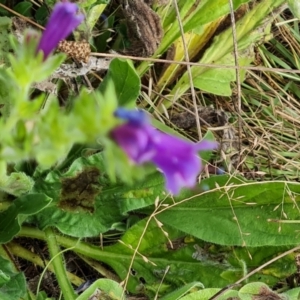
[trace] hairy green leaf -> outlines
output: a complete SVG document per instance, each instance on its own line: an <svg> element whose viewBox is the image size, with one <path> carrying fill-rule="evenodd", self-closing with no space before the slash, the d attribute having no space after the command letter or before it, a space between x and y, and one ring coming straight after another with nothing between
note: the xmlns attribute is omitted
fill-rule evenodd
<svg viewBox="0 0 300 300"><path fill-rule="evenodd" d="M275 246L286 245L294 245L300 243L300 236L297 235L299 215L300 187L299 183L281 181L263 182L250 182L240 178L225 176L215 176L202 181L198 188L206 191L195 195L195 192L187 191L176 199L176 204L171 205L157 214L157 218L164 224L166 224L206 241L224 245L246 245L251 247L271 245Z"/></svg>
<svg viewBox="0 0 300 300"><path fill-rule="evenodd" d="M111 183L105 171L105 167L102 154L98 153L85 158L80 158L76 159L67 171L63 173L56 171L50 172L44 181L40 179L36 185L35 190L45 194L53 199L52 205L40 213L32 219L37 222L42 229L48 226L55 226L64 233L73 236L80 237L95 236L110 229L113 224L124 219L128 211L148 206L153 204L156 196L163 192L163 183L162 178L154 175L150 175L147 181L135 184L134 186L126 186L121 182Z"/></svg>

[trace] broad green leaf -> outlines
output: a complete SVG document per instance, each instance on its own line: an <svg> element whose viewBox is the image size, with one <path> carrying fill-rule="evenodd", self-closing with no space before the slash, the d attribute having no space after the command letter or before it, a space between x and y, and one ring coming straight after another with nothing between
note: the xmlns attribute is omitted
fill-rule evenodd
<svg viewBox="0 0 300 300"><path fill-rule="evenodd" d="M262 294L262 296L266 293L272 293L276 295L277 295L277 293L273 293L271 290L265 283L261 282L253 282L245 285L239 290L238 295L242 300L252 300L255 294L256 295Z"/></svg>
<svg viewBox="0 0 300 300"><path fill-rule="evenodd" d="M200 282L193 282L188 284L168 294L160 299L161 300L173 300L182 299L182 296L186 295L188 293L193 290L201 288L204 288L203 284Z"/></svg>
<svg viewBox="0 0 300 300"><path fill-rule="evenodd" d="M110 229L114 223L124 220L128 211L145 207L153 204L157 196L162 193L163 187L162 178L150 175L147 181L143 181L132 186L126 186L121 182L111 183L105 172L103 157L101 153L97 153L86 158L77 158L66 172L53 171L48 174L44 181L38 180L34 190L45 194L53 199L52 205L33 217L33 221L37 222L42 229L48 226L55 226L64 233L73 236L80 237L95 236Z"/></svg>
<svg viewBox="0 0 300 300"><path fill-rule="evenodd" d="M23 273L18 273L14 271L12 263L9 261L0 256L0 299L3 300L7 300L20 299L20 297L24 297L26 292L26 282L25 277Z"/></svg>
<svg viewBox="0 0 300 300"><path fill-rule="evenodd" d="M203 289L203 290L191 293L179 299L182 300L208 300L217 294L220 290L220 289L213 288L209 288L207 289ZM238 291L230 290L231 291L227 291L223 294L217 297L216 299L220 300L235 299L239 299L238 296Z"/></svg>
<svg viewBox="0 0 300 300"><path fill-rule="evenodd" d="M110 99L113 101L117 100L120 106L135 107L135 102L139 94L141 85L139 76L137 74L131 61L123 59L118 59L116 58L111 61L108 72L98 90L104 93L107 86L110 81L113 82L117 99Z"/></svg>
<svg viewBox="0 0 300 300"><path fill-rule="evenodd" d="M14 11L15 11L20 14L27 17L31 17L31 15L32 3L27 1L24 1L20 2L16 5L14 7Z"/></svg>
<svg viewBox="0 0 300 300"><path fill-rule="evenodd" d="M197 254L196 243L185 243L184 237L180 231L167 227L160 228L156 222L152 220L149 224L147 228L145 228L147 220L142 220L127 230L122 239L122 241L114 245L105 247L102 250L98 247L64 237L57 237L57 241L64 247L73 247L74 251L98 260L108 265L113 268L123 281L129 273L130 274L127 288L131 292L135 293L143 287L153 292L151 299L158 290L163 277L163 288L160 293L161 294L173 291L187 282L192 282L198 277L205 286L219 287L229 283L220 276L223 270L227 269L229 265L225 262L221 262L216 259L209 257L202 261ZM141 240L137 255L133 258L134 250L137 246L141 238ZM170 244L169 239L173 244L173 250ZM133 260L133 265L129 268ZM168 232L168 238L165 236Z"/></svg>
<svg viewBox="0 0 300 300"><path fill-rule="evenodd" d="M76 299L77 300L88 300L92 298L92 296L95 297L98 295L99 299L103 299L107 296L111 300L125 300L124 291L122 287L116 282L112 280L108 279L100 279L95 282Z"/></svg>
<svg viewBox="0 0 300 300"><path fill-rule="evenodd" d="M165 208L161 212L157 214L157 218L164 224L171 226L196 237L209 242L225 245L237 245L253 247L258 246L267 246L294 245L300 243L300 236L297 235L299 214L300 188L300 184L291 182L280 181L252 182L241 178L225 176L214 176L201 182L199 188L206 191L198 194L192 191L186 191L176 198L176 203Z"/></svg>
<svg viewBox="0 0 300 300"><path fill-rule="evenodd" d="M27 217L27 216L35 214L46 207L52 200L44 194L32 194L24 195L14 200L10 207L6 210L0 213L0 243L5 243L10 241L20 230L20 226Z"/></svg>
<svg viewBox="0 0 300 300"><path fill-rule="evenodd" d="M295 299L299 299L300 293L300 288L298 287L296 288L294 288L280 295L280 296L289 297L287 298L292 300Z"/></svg>

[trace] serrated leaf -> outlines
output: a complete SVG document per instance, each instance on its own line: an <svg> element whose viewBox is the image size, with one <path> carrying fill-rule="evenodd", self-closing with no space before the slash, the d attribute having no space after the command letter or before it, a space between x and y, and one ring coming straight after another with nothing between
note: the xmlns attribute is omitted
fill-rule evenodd
<svg viewBox="0 0 300 300"><path fill-rule="evenodd" d="M0 213L0 244L9 242L20 230L20 226L27 217L27 216L35 214L46 207L51 201L52 199L43 194L32 194L24 195L14 200L10 207L5 211Z"/></svg>
<svg viewBox="0 0 300 300"><path fill-rule="evenodd" d="M225 175L223 176L215 176L202 181L198 188L207 192L197 194L191 191L186 191L180 195L176 200L177 204L165 210L161 213L157 214L159 221L203 240L224 245L245 245L250 247L271 245L275 246L286 245L294 245L300 243L300 236L297 235L298 226L297 222L293 223L292 220L299 220L299 215L298 204L300 201L300 184L291 182L277 181L255 182L245 181L245 179ZM284 223L285 219L281 212L285 212L288 218L289 223ZM280 208L276 209L275 208L280 204ZM185 202L184 199L190 199Z"/></svg>

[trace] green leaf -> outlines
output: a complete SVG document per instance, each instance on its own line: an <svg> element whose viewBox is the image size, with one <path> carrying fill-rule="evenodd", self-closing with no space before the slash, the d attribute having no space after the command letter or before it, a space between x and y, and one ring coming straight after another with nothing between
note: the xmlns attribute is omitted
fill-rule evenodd
<svg viewBox="0 0 300 300"><path fill-rule="evenodd" d="M222 16L229 14L230 10L228 1L224 0L217 0L215 1L205 0L201 2L201 10L200 8L188 17L184 24L184 28L185 32L187 32L202 25L206 24L213 21ZM249 2L249 0L232 0L234 9L237 9L241 4Z"/></svg>
<svg viewBox="0 0 300 300"><path fill-rule="evenodd" d="M300 19L300 1L298 0L287 0L288 5L290 9L296 18Z"/></svg>
<svg viewBox="0 0 300 300"><path fill-rule="evenodd" d="M298 287L299 288L294 288L282 294L279 295L281 296L288 297L288 299L299 299L300 293L300 288Z"/></svg>
<svg viewBox="0 0 300 300"><path fill-rule="evenodd" d="M86 18L86 22L88 26L89 29L92 30L98 21L101 16L103 12L106 7L106 4L94 4L92 7L91 5L88 7L91 7L88 12L88 14ZM85 3L85 5L87 1L88 2L87 0ZM99 2L98 0L97 2Z"/></svg>
<svg viewBox="0 0 300 300"><path fill-rule="evenodd" d="M130 60L120 59L116 58L111 61L108 72L99 88L99 89L103 94L107 86L108 82L112 81L114 83L116 99L111 99L111 101L117 100L120 106L126 106L131 108L135 107L135 102L139 94L141 85L139 76L138 76L132 63Z"/></svg>
<svg viewBox="0 0 300 300"><path fill-rule="evenodd" d="M185 191L176 200L175 204L165 208L161 212L157 214L157 217L162 223L176 228L203 240L223 245L239 245L252 247L271 245L275 246L286 245L294 245L300 243L300 236L296 235L299 225L299 212L298 207L300 200L300 184L291 182L280 181L264 182L251 182L241 178L224 175L225 176L214 176L201 182L199 186L199 190L205 191L196 195L194 191Z"/></svg>
<svg viewBox="0 0 300 300"><path fill-rule="evenodd" d="M168 294L160 299L161 300L173 300L182 299L182 297L191 291L200 288L204 288L203 284L200 282L193 282L188 284Z"/></svg>
<svg viewBox="0 0 300 300"><path fill-rule="evenodd" d="M20 14L27 17L31 17L31 13L32 3L27 1L23 1L14 6L14 11L15 11Z"/></svg>
<svg viewBox="0 0 300 300"><path fill-rule="evenodd" d="M105 172L105 164L101 152L86 158L80 158L76 159L67 171L63 173L56 171L50 172L47 176L44 181L39 180L35 187L35 190L45 194L53 199L52 205L32 218L42 228L49 226L55 226L64 233L73 236L80 237L95 236L110 229L113 224L124 219L128 211L148 206L153 204L156 196L163 192L163 182L161 177L157 177L153 175L149 176L149 180L137 183L133 186L126 186L121 182L111 183Z"/></svg>
<svg viewBox="0 0 300 300"><path fill-rule="evenodd" d="M275 294L279 297L277 294L277 293L272 292L271 290L265 283L261 282L253 282L243 286L239 291L238 296L243 300L252 300L254 296L254 295L258 295L260 294L264 295L265 293L269 294L270 292L269 296L271 296L270 294Z"/></svg>
<svg viewBox="0 0 300 300"><path fill-rule="evenodd" d="M5 192L15 196L20 196L23 194L30 192L34 184L33 180L23 172L13 172L8 176L2 174L1 178L0 179L0 190L6 191Z"/></svg>
<svg viewBox="0 0 300 300"><path fill-rule="evenodd" d="M124 293L124 291L120 284L112 280L108 279L100 279L96 281L93 284L79 296L76 300L86 300L93 299L91 298L95 297L98 299L106 299L105 296L109 297L109 299L114 300L125 300ZM95 296L97 295L98 297ZM100 297L102 298L97 298Z"/></svg>
<svg viewBox="0 0 300 300"><path fill-rule="evenodd" d="M218 287L229 283L219 275L229 266L227 264L207 257L205 261L199 261L195 255L197 251L195 247L195 242L185 243L184 237L180 231L165 227L161 228L153 219L145 229L147 220L142 220L131 227L124 235L121 242L117 244L99 249L99 247L80 242L63 237L57 237L58 242L64 247L70 247L74 246L74 251L98 260L112 267L117 273L121 280L125 279L128 273L130 273L129 280L127 287L129 291L135 293L144 286L151 294L150 299L153 299L154 295L158 290L163 278L163 283L160 295L173 291L188 282L194 282L195 278L201 278L202 283L206 286ZM138 254L133 258L133 253L139 243ZM169 242L169 241L172 241L173 249Z"/></svg>
<svg viewBox="0 0 300 300"><path fill-rule="evenodd" d="M209 289L204 289L200 291L195 292L187 295L179 299L182 300L208 300L218 293L220 290L221 289L211 288L207 288ZM240 299L238 297L238 293L239 292L230 290L226 292L220 296L217 297L218 300L236 299Z"/></svg>
<svg viewBox="0 0 300 300"><path fill-rule="evenodd" d="M7 260L0 256L0 269L1 267L0 274L0 299L3 300L7 300L20 299L20 297L24 297L26 292L26 282L25 277L23 273L18 273L14 271L11 262Z"/></svg>
<svg viewBox="0 0 300 300"><path fill-rule="evenodd" d="M27 216L35 214L39 211L43 209L51 202L50 198L43 194L29 194L20 197L13 201L10 207L5 211L0 213L0 243L6 243L10 241L20 230L20 226L27 217Z"/></svg>

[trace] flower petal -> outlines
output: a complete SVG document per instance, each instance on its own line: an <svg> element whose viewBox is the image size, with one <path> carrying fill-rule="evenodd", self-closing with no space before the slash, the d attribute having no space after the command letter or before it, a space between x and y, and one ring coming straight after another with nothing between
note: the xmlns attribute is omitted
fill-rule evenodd
<svg viewBox="0 0 300 300"><path fill-rule="evenodd" d="M111 136L115 141L126 153L131 159L137 163L141 163L149 160L153 157L154 153L153 149L149 143L149 137L147 131L144 127L138 127L129 123L121 125L113 130L112 129Z"/></svg>
<svg viewBox="0 0 300 300"><path fill-rule="evenodd" d="M64 2L60 2L55 5L51 14L45 30L41 38L38 46L36 51L42 50L44 54L44 59L55 49L60 41L64 39L83 21L84 17L82 14L78 14L78 6L74 3Z"/></svg>
<svg viewBox="0 0 300 300"><path fill-rule="evenodd" d="M112 137L127 154L133 160L137 163L142 163L148 161L152 161L163 173L166 179L166 187L172 194L176 194L184 187L193 187L196 183L196 177L201 172L202 166L201 160L197 153L201 151L217 149L218 143L211 141L204 140L198 143L194 143L182 139L159 131L149 124L142 114L137 111L129 111L125 109L120 109L116 111L115 115L129 122L122 125L112 131Z"/></svg>

